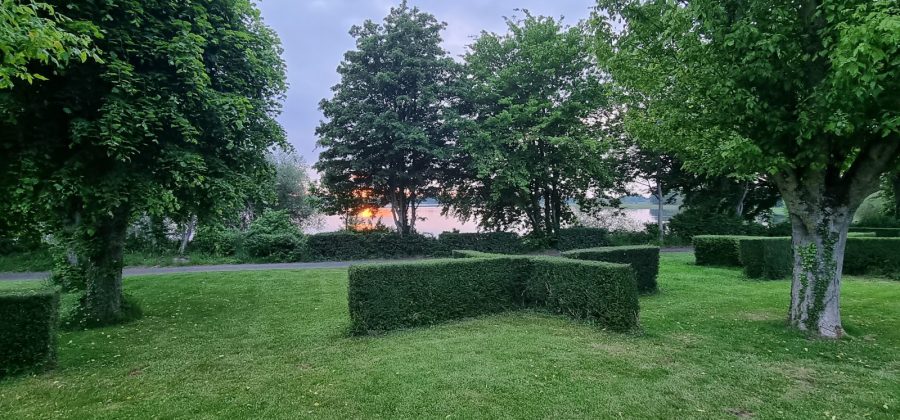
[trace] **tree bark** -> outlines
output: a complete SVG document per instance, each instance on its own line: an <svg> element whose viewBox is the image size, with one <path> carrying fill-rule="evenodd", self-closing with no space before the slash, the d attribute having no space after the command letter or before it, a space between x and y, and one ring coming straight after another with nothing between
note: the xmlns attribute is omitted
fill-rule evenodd
<svg viewBox="0 0 900 420"><path fill-rule="evenodd" d="M120 207L96 223L92 243L88 246L86 266L87 286L81 304L81 308L85 323L93 325L105 325L117 323L123 319L122 307L123 299L122 275L124 247L129 216L128 210Z"/></svg>
<svg viewBox="0 0 900 420"><path fill-rule="evenodd" d="M184 230L182 234L182 237L178 251L180 255L184 255L187 246L190 241L197 222L197 216L191 216L188 220Z"/></svg>
<svg viewBox="0 0 900 420"><path fill-rule="evenodd" d="M658 239L661 247L664 243L664 226L662 216L663 218L664 202L664 193L662 184L661 179L657 176L657 187L658 209L657 219L658 233Z"/></svg>
<svg viewBox="0 0 900 420"><path fill-rule="evenodd" d="M823 337L836 339L844 336L840 316L840 291L843 263L847 234L853 213L849 208L842 206L834 208L828 207L803 216L791 212L792 234L792 243L794 251L793 272L789 318L790 325L800 330L813 332Z"/></svg>

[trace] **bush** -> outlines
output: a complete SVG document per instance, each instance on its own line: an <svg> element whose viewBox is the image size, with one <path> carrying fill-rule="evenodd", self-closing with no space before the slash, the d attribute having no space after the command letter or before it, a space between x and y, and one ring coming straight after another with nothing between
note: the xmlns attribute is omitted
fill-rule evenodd
<svg viewBox="0 0 900 420"><path fill-rule="evenodd" d="M25 371L41 370L53 367L56 361L57 331L59 312L59 292L55 289L48 289L21 291L7 291L0 293L0 355L0 378Z"/></svg>
<svg viewBox="0 0 900 420"><path fill-rule="evenodd" d="M634 269L638 291L645 294L657 292L657 279L659 268L659 247L653 246L621 246L617 247L594 248L566 251L562 255L567 258L582 260L599 261L623 264L628 264Z"/></svg>
<svg viewBox="0 0 900 420"><path fill-rule="evenodd" d="M348 298L352 332L358 334L378 332L401 328L435 324L444 321L515 309L522 306L522 284L529 268L519 258L479 258L471 259L437 260L422 262L362 265L350 266Z"/></svg>
<svg viewBox="0 0 900 420"><path fill-rule="evenodd" d="M859 237L850 237L847 241L843 269L845 274L856 275L866 274L885 275L895 278L900 277L900 242L900 238L881 238Z"/></svg>
<svg viewBox="0 0 900 420"><path fill-rule="evenodd" d="M751 233L751 231L765 230L765 227L760 226L753 226L747 223L741 218L736 216L691 209L687 209L671 217L668 223L668 233L674 236L686 238L690 238L701 235L746 235Z"/></svg>
<svg viewBox="0 0 900 420"><path fill-rule="evenodd" d="M243 245L243 236L241 232L231 229L227 229L221 226L206 226L204 225L199 227L197 232L190 244L191 249L212 255L231 256L235 255L238 248Z"/></svg>
<svg viewBox="0 0 900 420"><path fill-rule="evenodd" d="M858 233L871 233L878 237L883 237L887 238L894 237L900 237L900 228L874 227L851 227L849 232Z"/></svg>
<svg viewBox="0 0 900 420"><path fill-rule="evenodd" d="M781 279L791 275L793 267L793 257L792 246L790 238L779 237L767 238L750 238L746 237L739 239L740 262L744 269L744 273L750 278Z"/></svg>
<svg viewBox="0 0 900 420"><path fill-rule="evenodd" d="M527 251L523 241L516 233L506 232L458 233L460 232L444 232L440 234L438 239L442 248L448 250L471 250L507 254L514 254Z"/></svg>
<svg viewBox="0 0 900 420"><path fill-rule="evenodd" d="M352 334L363 334L438 323L450 320L534 306L594 322L604 327L619 331L635 328L638 322L637 290L632 269L625 265L541 257L498 256L494 258L471 258L354 266L350 268L348 298Z"/></svg>
<svg viewBox="0 0 900 420"><path fill-rule="evenodd" d="M582 261L548 257L536 257L529 259L531 269L526 281L525 294L528 302L536 306L546 308L553 312L567 315L575 319L584 320L614 331L627 331L638 327L639 314L638 293L633 269L629 265L589 261Z"/></svg>
<svg viewBox="0 0 900 420"><path fill-rule="evenodd" d="M608 237L609 233L606 229L585 227L573 227L569 228L560 229L557 239L557 249L563 251L588 248L600 247L609 245L609 241Z"/></svg>
<svg viewBox="0 0 900 420"><path fill-rule="evenodd" d="M304 238L300 235L287 233L275 234L265 234L261 233L248 235L243 242L243 246L248 256L252 258L275 262L292 262L301 261L306 253L305 242Z"/></svg>
<svg viewBox="0 0 900 420"><path fill-rule="evenodd" d="M429 256L437 254L439 250L435 239L416 234L401 236L397 234L377 232L367 233L339 232L333 232L312 235L307 238L307 246L310 258L314 260L354 260L378 258L383 259L401 258L419 256Z"/></svg>
<svg viewBox="0 0 900 420"><path fill-rule="evenodd" d="M710 235L699 235L693 237L692 241L697 265L722 266L732 266L737 267L741 265L740 258L739 239L746 236Z"/></svg>
<svg viewBox="0 0 900 420"><path fill-rule="evenodd" d="M490 258L503 257L503 254L499 254L487 253L478 251L466 250L452 250L451 255L454 258Z"/></svg>

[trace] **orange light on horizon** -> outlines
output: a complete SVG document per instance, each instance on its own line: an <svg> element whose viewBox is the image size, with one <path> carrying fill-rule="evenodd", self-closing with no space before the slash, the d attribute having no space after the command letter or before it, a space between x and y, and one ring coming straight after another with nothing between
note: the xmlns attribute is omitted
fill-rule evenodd
<svg viewBox="0 0 900 420"><path fill-rule="evenodd" d="M371 218L375 215L374 214L372 210L367 208L360 211L357 215L358 217L365 218Z"/></svg>

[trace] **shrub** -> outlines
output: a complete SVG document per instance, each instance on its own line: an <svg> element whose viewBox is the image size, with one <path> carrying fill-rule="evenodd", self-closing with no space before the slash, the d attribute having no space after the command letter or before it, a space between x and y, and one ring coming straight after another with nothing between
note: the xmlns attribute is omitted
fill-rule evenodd
<svg viewBox="0 0 900 420"><path fill-rule="evenodd" d="M243 235L239 231L231 229L227 229L221 226L209 226L201 225L189 246L193 249L205 253L213 255L232 256L236 254L237 249L243 245Z"/></svg>
<svg viewBox="0 0 900 420"><path fill-rule="evenodd" d="M896 278L900 275L900 238L849 237L847 241L843 269L846 274L856 275L867 274L886 275Z"/></svg>
<svg viewBox="0 0 900 420"><path fill-rule="evenodd" d="M302 260L305 253L305 241L302 235L287 233L269 234L259 233L248 235L243 241L243 246L248 256L259 259L275 262L294 262Z"/></svg>
<svg viewBox="0 0 900 420"><path fill-rule="evenodd" d="M740 258L739 239L746 236L710 235L699 235L693 237L692 241L697 265L724 266L733 266L737 267L741 265Z"/></svg>
<svg viewBox="0 0 900 420"><path fill-rule="evenodd" d="M849 229L849 232L857 234L864 233L868 233L873 235L877 237L900 237L900 228L880 227L860 227L854 226Z"/></svg>
<svg viewBox="0 0 900 420"><path fill-rule="evenodd" d="M307 246L310 258L314 260L354 260L378 258L388 259L418 256L428 256L436 254L439 250L435 239L416 234L401 236L395 233L374 232L370 233L335 232L310 235L307 239Z"/></svg>
<svg viewBox="0 0 900 420"><path fill-rule="evenodd" d="M638 291L642 293L655 293L657 289L657 279L659 268L659 247L653 246L621 246L617 247L594 248L566 251L562 255L567 258L582 260L599 261L624 264L628 264L634 269Z"/></svg>
<svg viewBox="0 0 900 420"><path fill-rule="evenodd" d="M610 329L619 331L635 328L638 322L637 290L632 269L626 265L543 257L499 256L492 258L478 258L481 254L458 254L476 258L434 260L418 262L360 265L350 267L348 298L352 333L361 334L440 323L449 320L533 306L591 321Z"/></svg>
<svg viewBox="0 0 900 420"><path fill-rule="evenodd" d="M288 212L281 210L267 210L252 222L248 230L248 235L263 234L275 235L280 234L288 234L301 235L302 233L298 227L293 222Z"/></svg>
<svg viewBox="0 0 900 420"><path fill-rule="evenodd" d="M358 334L433 324L449 320L505 311L522 307L522 284L529 267L520 259L512 258L478 258L470 259L436 260L423 262L362 265L350 266L348 298L352 332Z"/></svg>
<svg viewBox="0 0 900 420"><path fill-rule="evenodd" d="M557 239L557 249L562 251L607 246L609 245L608 233L607 229L584 227L574 227L568 228L560 229Z"/></svg>
<svg viewBox="0 0 900 420"><path fill-rule="evenodd" d="M514 254L526 251L523 240L516 233L506 232L458 233L460 232L444 232L440 234L438 239L442 248L449 250L471 250L507 254Z"/></svg>
<svg viewBox="0 0 900 420"><path fill-rule="evenodd" d="M670 235L686 238L690 238L701 235L740 235L755 234L764 235L766 229L763 225L747 223L741 218L733 215L729 215L692 209L687 209L671 217L667 225Z"/></svg>
<svg viewBox="0 0 900 420"><path fill-rule="evenodd" d="M793 266L792 254L792 246L790 238L779 237L767 238L760 237L756 238L739 238L740 262L748 278L782 279L791 275Z"/></svg>
<svg viewBox="0 0 900 420"><path fill-rule="evenodd" d="M529 303L536 306L545 308L553 312L567 315L575 319L584 320L615 331L627 331L638 327L639 314L638 293L633 269L629 265L589 261L582 261L548 257L536 257L529 259L531 271L527 277L525 294Z"/></svg>
<svg viewBox="0 0 900 420"><path fill-rule="evenodd" d="M20 372L50 368L56 363L56 334L59 315L59 292L53 288L27 291L7 291L0 293L0 355L0 378Z"/></svg>
<svg viewBox="0 0 900 420"><path fill-rule="evenodd" d="M479 251L465 250L452 250L450 255L454 258L492 258L505 256L503 254L499 254L487 253Z"/></svg>

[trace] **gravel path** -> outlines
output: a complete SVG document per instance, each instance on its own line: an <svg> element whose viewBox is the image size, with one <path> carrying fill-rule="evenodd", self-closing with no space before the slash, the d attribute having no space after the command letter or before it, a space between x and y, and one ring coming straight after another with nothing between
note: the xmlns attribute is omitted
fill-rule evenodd
<svg viewBox="0 0 900 420"><path fill-rule="evenodd" d="M261 270L294 270L313 269L346 268L353 264L405 261L413 261L414 259L406 260L373 260L294 263L246 264L206 265L162 267L130 267L123 270L123 277L150 275L158 275L180 273L223 272L236 271ZM49 272L0 272L0 281L25 280L43 280L49 276ZM691 252L693 248L664 248L661 252Z"/></svg>

